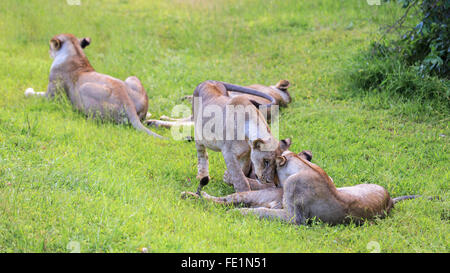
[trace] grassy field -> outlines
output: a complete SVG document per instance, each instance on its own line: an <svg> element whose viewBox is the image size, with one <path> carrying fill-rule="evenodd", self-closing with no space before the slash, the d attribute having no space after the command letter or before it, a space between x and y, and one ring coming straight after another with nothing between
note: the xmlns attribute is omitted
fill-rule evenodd
<svg viewBox="0 0 450 273"><path fill-rule="evenodd" d="M447 201L428 201L419 199L398 204L388 218L358 226L329 226L321 224L301 227L239 215L227 207L180 198L180 191L196 189L196 151L193 143L158 140L136 131L130 126L87 120L64 101L49 101L39 98L25 98L23 91L30 86L39 91L46 89L51 61L48 55L48 40L57 33L72 33L80 37L91 36L92 43L85 52L97 71L123 79L134 74L141 79L149 95L152 117L171 114L172 107L181 103L179 97L192 93L197 84L208 79L221 80L243 85L258 83L270 85L283 78L291 81L292 104L281 112L280 138L292 137L292 151L313 150L314 161L333 178L338 187L364 183L376 183L387 188L392 196L411 194L438 195L448 199L450 175L449 141L450 134L448 113L435 113L429 108L426 115L417 115L422 105L405 102L386 101L381 107L377 96L349 97L343 72L353 57L376 37L378 28L394 19L402 11L395 5L369 6L366 1L230 0L103 1L81 0L81 6L72 6L61 0L1 0L0 5L0 101L0 252L69 252L71 246L79 244L81 252L137 252L144 246L151 252L369 252L374 241L382 252L450 252L450 208ZM210 152L210 170L213 181L204 189L212 195L232 194L233 189L221 181L225 166L221 154ZM169 130L153 129L169 137Z"/></svg>

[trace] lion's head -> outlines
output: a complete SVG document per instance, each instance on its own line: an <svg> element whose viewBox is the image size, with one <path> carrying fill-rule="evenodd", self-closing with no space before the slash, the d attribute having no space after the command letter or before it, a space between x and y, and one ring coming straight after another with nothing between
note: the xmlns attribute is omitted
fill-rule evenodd
<svg viewBox="0 0 450 273"><path fill-rule="evenodd" d="M276 174L276 158L289 148L291 144L291 139L287 138L278 142L279 141L270 141L261 139L257 139L253 141L252 145L251 158L254 168L255 174L258 180L262 183L275 183L275 185L279 186L278 180L278 176Z"/></svg>

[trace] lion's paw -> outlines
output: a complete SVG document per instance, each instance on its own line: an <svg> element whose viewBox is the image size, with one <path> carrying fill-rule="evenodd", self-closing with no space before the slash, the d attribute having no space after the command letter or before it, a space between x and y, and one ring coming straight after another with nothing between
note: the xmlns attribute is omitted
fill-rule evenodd
<svg viewBox="0 0 450 273"><path fill-rule="evenodd" d="M198 195L198 194L191 192L187 192L185 191L181 193L181 198L183 199L192 198L196 199L201 198Z"/></svg>
<svg viewBox="0 0 450 273"><path fill-rule="evenodd" d="M148 126L159 127L158 121L156 120L150 120L152 119L144 121L144 125L145 124Z"/></svg>
<svg viewBox="0 0 450 273"><path fill-rule="evenodd" d="M33 88L27 88L24 93L26 97L27 95L27 97L33 95L34 95L35 92Z"/></svg>

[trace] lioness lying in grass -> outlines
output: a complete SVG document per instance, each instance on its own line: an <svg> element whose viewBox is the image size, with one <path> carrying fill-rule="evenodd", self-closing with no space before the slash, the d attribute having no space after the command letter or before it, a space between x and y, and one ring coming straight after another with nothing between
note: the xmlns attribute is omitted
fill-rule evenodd
<svg viewBox="0 0 450 273"><path fill-rule="evenodd" d="M397 202L418 197L414 195L391 198L386 189L376 184L362 184L349 187L336 188L331 178L318 166L310 162L303 156L286 150L276 161L278 175L282 190L278 189L265 190L238 193L223 197L215 197L204 194L205 198L218 203L235 205L240 204L252 207L238 209L244 214L255 214L262 218L274 218L299 225L305 225L313 218L332 225L351 222L360 223L366 220L376 218L384 218ZM183 192L182 197L192 196L196 197L195 193Z"/></svg>
<svg viewBox="0 0 450 273"><path fill-rule="evenodd" d="M65 93L73 106L78 110L91 117L98 117L102 119L111 119L118 123L122 123L125 120L129 121L133 127L154 137L163 138L147 128L140 122L147 116L148 104L148 98L143 86L137 77L132 76L123 81L104 74L96 72L88 60L83 50L86 47L91 43L91 38L85 38L79 39L71 34L60 34L53 37L50 41L50 55L54 60L51 67L47 92L34 92L31 88L25 91L25 96L44 96L48 98L53 98L56 92L61 92Z"/></svg>

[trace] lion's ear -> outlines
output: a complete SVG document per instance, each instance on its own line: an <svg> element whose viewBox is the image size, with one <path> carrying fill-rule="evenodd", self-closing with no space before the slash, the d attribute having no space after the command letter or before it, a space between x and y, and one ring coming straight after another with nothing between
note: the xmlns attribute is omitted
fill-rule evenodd
<svg viewBox="0 0 450 273"><path fill-rule="evenodd" d="M288 150L291 144L292 143L290 138L287 138L280 141L280 148L283 152L284 151Z"/></svg>
<svg viewBox="0 0 450 273"><path fill-rule="evenodd" d="M308 161L311 161L312 159L312 152L308 150L305 150L301 152L297 155L300 157Z"/></svg>
<svg viewBox="0 0 450 273"><path fill-rule="evenodd" d="M50 41L50 48L53 50L59 50L61 47L62 42L58 39L56 38L52 38Z"/></svg>
<svg viewBox="0 0 450 273"><path fill-rule="evenodd" d="M276 162L277 166L279 166L280 167L285 165L287 161L286 157L284 156L279 156L276 158Z"/></svg>
<svg viewBox="0 0 450 273"><path fill-rule="evenodd" d="M255 140L254 140L252 144L253 148L253 149L260 150L261 150L262 146L266 143L265 142L263 139L259 138Z"/></svg>
<svg viewBox="0 0 450 273"><path fill-rule="evenodd" d="M91 41L91 38L88 37L80 39L80 45L82 49L83 47L83 49L89 45L90 45Z"/></svg>
<svg viewBox="0 0 450 273"><path fill-rule="evenodd" d="M287 80L281 80L277 83L276 88L277 88L283 91L286 91L290 85L289 81Z"/></svg>

